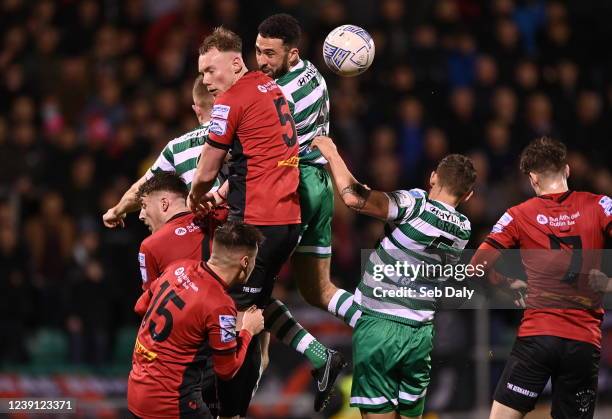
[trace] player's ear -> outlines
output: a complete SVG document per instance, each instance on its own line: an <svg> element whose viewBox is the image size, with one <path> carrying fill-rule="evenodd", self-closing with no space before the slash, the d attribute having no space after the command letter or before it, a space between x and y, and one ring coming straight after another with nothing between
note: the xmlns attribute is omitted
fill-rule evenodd
<svg viewBox="0 0 612 419"><path fill-rule="evenodd" d="M569 178L570 174L570 168L568 164L566 164L564 170L564 174L566 178Z"/></svg>
<svg viewBox="0 0 612 419"><path fill-rule="evenodd" d="M296 47L294 47L289 49L289 62L292 62L297 61L298 55L299 57L299 49Z"/></svg>
<svg viewBox="0 0 612 419"><path fill-rule="evenodd" d="M242 270L246 271L248 267L249 263L249 257L248 255L244 255L241 259L240 261L240 265L242 269Z"/></svg>
<svg viewBox="0 0 612 419"><path fill-rule="evenodd" d="M234 74L237 74L241 72L244 64L243 63L242 58L239 56L235 56L232 62L232 66Z"/></svg>
<svg viewBox="0 0 612 419"><path fill-rule="evenodd" d="M431 173L429 181L431 187L435 186L435 183L436 185L438 181L438 177L436 172L435 170Z"/></svg>
<svg viewBox="0 0 612 419"><path fill-rule="evenodd" d="M167 211L170 205L168 198L164 197L162 197L161 200L161 207L163 212Z"/></svg>
<svg viewBox="0 0 612 419"><path fill-rule="evenodd" d="M535 190L539 187L539 176L535 173L530 171L528 175L531 187Z"/></svg>

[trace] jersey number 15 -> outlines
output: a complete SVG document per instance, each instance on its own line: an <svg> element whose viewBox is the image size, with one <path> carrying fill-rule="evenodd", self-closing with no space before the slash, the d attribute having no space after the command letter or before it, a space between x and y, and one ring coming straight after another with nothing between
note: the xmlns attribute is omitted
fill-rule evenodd
<svg viewBox="0 0 612 419"><path fill-rule="evenodd" d="M149 333L154 341L161 342L168 338L173 328L173 317L171 312L165 307L170 301L180 310L184 309L185 303L176 293L175 290L171 290L161 297L170 285L168 281L164 281L142 320L143 327L149 319L153 311L164 319L164 324L161 330L157 333L158 324L154 319L150 319L148 326Z"/></svg>

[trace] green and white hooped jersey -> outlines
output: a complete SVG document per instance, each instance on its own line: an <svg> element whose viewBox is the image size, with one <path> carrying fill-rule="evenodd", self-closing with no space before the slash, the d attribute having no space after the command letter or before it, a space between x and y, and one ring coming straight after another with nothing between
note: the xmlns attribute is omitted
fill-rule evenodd
<svg viewBox="0 0 612 419"><path fill-rule="evenodd" d="M157 172L174 172L182 179L190 190L191 185L203 147L208 136L210 122L206 122L193 130L186 133L170 141L164 148L156 160L146 173L146 178L149 179ZM217 178L212 190L218 189L221 181Z"/></svg>
<svg viewBox="0 0 612 419"><path fill-rule="evenodd" d="M354 300L368 314L416 326L432 322L436 308L436 299L425 296L419 291L424 287L428 291L448 278L448 268L453 269L470 237L471 227L468 218L449 205L441 202L429 199L427 193L420 189L394 191L389 194L389 214L384 236L374 251L370 252L362 280L356 290ZM396 267L398 262L406 268L383 271L383 267L390 265ZM413 289L412 295L407 293L406 289ZM398 296L397 291L404 292Z"/></svg>
<svg viewBox="0 0 612 419"><path fill-rule="evenodd" d="M318 150L311 149L310 144L316 135L329 135L329 112L330 108L329 99L326 83L323 77L313 64L306 60L300 60L290 71L276 80L288 102L295 123L298 136L300 163L315 165L324 165L328 163Z"/></svg>

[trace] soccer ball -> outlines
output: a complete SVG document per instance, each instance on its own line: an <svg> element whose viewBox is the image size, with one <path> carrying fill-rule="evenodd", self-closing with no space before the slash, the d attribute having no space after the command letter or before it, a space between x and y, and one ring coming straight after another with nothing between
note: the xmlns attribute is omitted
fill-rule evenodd
<svg viewBox="0 0 612 419"><path fill-rule="evenodd" d="M361 74L369 68L373 61L375 53L375 46L372 38L369 33L360 27L353 25L342 25L332 30L325 39L323 47L323 55L326 65L335 73L342 76L351 77Z"/></svg>

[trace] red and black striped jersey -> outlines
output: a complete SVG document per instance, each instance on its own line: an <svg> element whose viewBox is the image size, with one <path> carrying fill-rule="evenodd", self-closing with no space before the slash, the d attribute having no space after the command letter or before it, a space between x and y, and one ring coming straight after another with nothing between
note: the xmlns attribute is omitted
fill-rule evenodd
<svg viewBox="0 0 612 419"><path fill-rule="evenodd" d="M209 260L214 230L225 222L228 212L227 208L217 207L214 211L201 219L196 219L196 215L190 212L183 212L175 215L163 226L144 240L141 244L139 254L139 263L143 290L149 289L151 283L163 273L169 264L181 259L202 260Z"/></svg>
<svg viewBox="0 0 612 419"><path fill-rule="evenodd" d="M299 146L296 128L287 102L276 82L261 72L256 71L246 73L228 90L216 98L211 114L210 130L207 142L211 146L227 150L231 149L231 158L229 164L229 190L227 199L230 207L230 219L237 220L253 225L284 225L300 223L300 208L297 190L299 182L298 155Z"/></svg>
<svg viewBox="0 0 612 419"><path fill-rule="evenodd" d="M236 336L236 306L226 291L226 285L205 262L184 260L169 265L161 277L152 283L149 289L145 291L136 304L136 311L143 316L136 340L128 383L128 408L135 414L142 417L178 417L183 413L194 412L202 408L201 394L203 382L203 370L212 356L215 373L223 379L230 379L243 363L251 335L244 329Z"/></svg>
<svg viewBox="0 0 612 419"><path fill-rule="evenodd" d="M563 193L545 195L532 198L506 211L495 225L485 242L499 249L520 248L522 261L528 278L527 307L537 307L525 310L518 336L550 335L587 342L600 346L601 336L600 327L604 312L601 306L601 294L594 292L588 285L589 268L597 268L600 264L601 253L594 250L603 248L612 227L612 201L609 197L585 192L568 191ZM578 304L588 309L574 309ZM549 249L558 251L540 251L536 249ZM555 308L540 308L555 306Z"/></svg>

